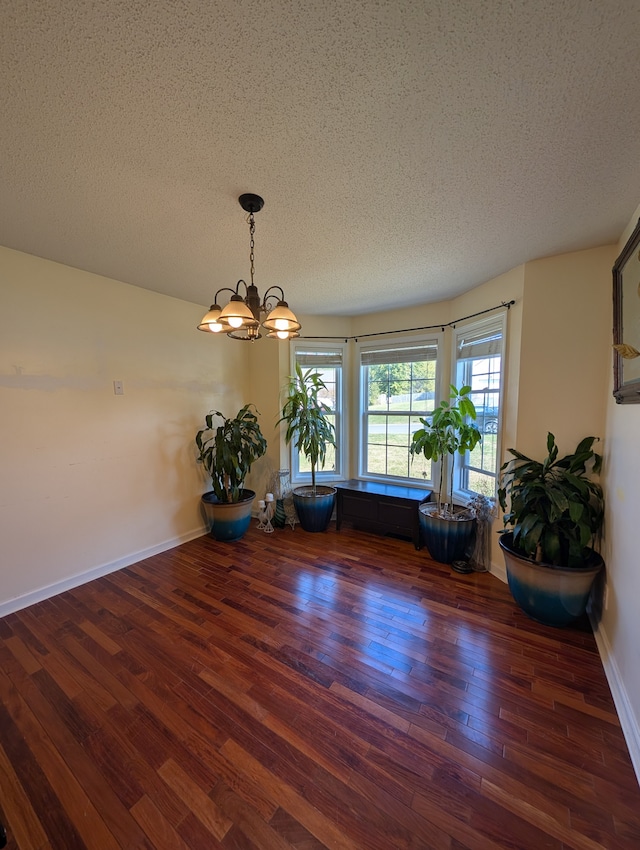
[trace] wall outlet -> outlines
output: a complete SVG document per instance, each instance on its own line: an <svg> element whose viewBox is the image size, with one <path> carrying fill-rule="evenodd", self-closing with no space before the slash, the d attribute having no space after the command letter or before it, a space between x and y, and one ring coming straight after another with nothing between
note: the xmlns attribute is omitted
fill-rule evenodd
<svg viewBox="0 0 640 850"><path fill-rule="evenodd" d="M123 381L119 380L113 380L114 395L123 395L124 393Z"/></svg>

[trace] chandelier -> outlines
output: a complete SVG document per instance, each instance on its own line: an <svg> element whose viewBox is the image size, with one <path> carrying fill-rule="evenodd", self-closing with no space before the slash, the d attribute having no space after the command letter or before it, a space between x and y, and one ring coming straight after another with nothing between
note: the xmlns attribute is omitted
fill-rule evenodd
<svg viewBox="0 0 640 850"><path fill-rule="evenodd" d="M241 279L237 283L235 289L224 287L216 292L213 303L198 326L198 330L213 333L223 333L232 338L251 341L261 338L261 329L267 330L266 337L285 340L298 337L301 325L285 300L282 288L278 286L272 286L267 289L262 300L254 283L255 213L259 212L264 205L264 201L259 195L244 193L238 199L241 206L248 214L247 219L249 225L250 243L250 284ZM218 304L218 296L224 292L230 292L231 296L226 306L222 307ZM279 299L273 291L279 292ZM241 286L245 288L241 295Z"/></svg>

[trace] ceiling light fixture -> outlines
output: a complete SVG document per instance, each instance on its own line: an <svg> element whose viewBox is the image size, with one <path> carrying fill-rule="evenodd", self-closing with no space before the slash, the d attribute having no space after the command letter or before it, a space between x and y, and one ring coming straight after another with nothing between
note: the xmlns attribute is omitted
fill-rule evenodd
<svg viewBox="0 0 640 850"><path fill-rule="evenodd" d="M285 340L298 337L301 325L285 300L281 286L272 286L267 289L262 301L254 281L255 213L259 212L264 205L264 201L259 195L244 193L238 199L241 206L248 214L247 220L249 225L250 241L250 284L241 279L237 283L235 289L224 287L215 292L214 302L198 326L198 330L213 333L224 333L231 338L252 341L261 338L261 327L267 331L267 337ZM232 293L228 303L222 308L218 303L218 297L223 291ZM245 290L244 297L240 292L241 284ZM273 293L274 289L280 293L280 299Z"/></svg>

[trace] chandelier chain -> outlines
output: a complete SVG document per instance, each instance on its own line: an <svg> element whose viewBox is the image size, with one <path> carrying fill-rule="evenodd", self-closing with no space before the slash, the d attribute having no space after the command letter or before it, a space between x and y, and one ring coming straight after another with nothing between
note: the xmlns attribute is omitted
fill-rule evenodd
<svg viewBox="0 0 640 850"><path fill-rule="evenodd" d="M255 223L254 214L250 212L249 219L250 243L250 277L251 285L255 284L254 283L254 252L255 242L254 238L255 230Z"/></svg>

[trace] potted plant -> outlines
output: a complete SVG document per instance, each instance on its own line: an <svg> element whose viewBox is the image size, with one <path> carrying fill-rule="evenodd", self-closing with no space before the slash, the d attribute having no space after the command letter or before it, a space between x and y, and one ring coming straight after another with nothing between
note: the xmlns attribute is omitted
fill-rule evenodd
<svg viewBox="0 0 640 850"><path fill-rule="evenodd" d="M286 422L285 442L306 456L311 468L311 485L293 488L293 500L300 523L305 530L314 532L326 530L334 509L336 488L316 484L316 469L325 462L327 445L335 446L335 427L328 417L331 413L329 406L319 398L319 393L327 388L320 375L312 369L303 372L300 364L296 364L295 374L289 377L282 414L277 423Z"/></svg>
<svg viewBox="0 0 640 850"><path fill-rule="evenodd" d="M500 545L504 554L509 585L515 600L529 616L546 624L564 625L581 616L585 611L592 585L603 566L603 560L597 551L604 517L604 500L602 488L594 478L600 471L602 459L593 449L594 437L585 437L572 454L559 458L554 435L547 433L547 456L541 461L534 460L513 449L507 449L514 457L502 466L498 496L504 515L505 530L501 532Z"/></svg>
<svg viewBox="0 0 640 850"><path fill-rule="evenodd" d="M454 469L453 458L456 453L463 455L468 451L472 451L483 437L475 422L476 416L475 406L469 397L471 386L464 386L458 389L452 384L450 388L449 400L443 400L430 417L420 419L423 427L413 433L410 448L411 456L423 454L425 458L434 462L441 461L437 502L420 505L419 510L420 524L425 543L432 557L441 563L451 563L463 558L472 541L475 528L475 518L469 510L453 508L453 479ZM445 471L445 458L448 458L449 475Z"/></svg>
<svg viewBox="0 0 640 850"><path fill-rule="evenodd" d="M252 411L252 405L248 404L241 408L234 418L227 418L220 411L210 412L205 418L205 428L197 432L195 440L199 455L197 461L202 464L211 479L213 490L202 495L202 502L209 520L211 534L218 540L237 540L243 536L249 525L255 492L244 488L244 481L254 461L266 453L267 443L260 429L256 413ZM214 424L215 419L220 420L218 425Z"/></svg>

